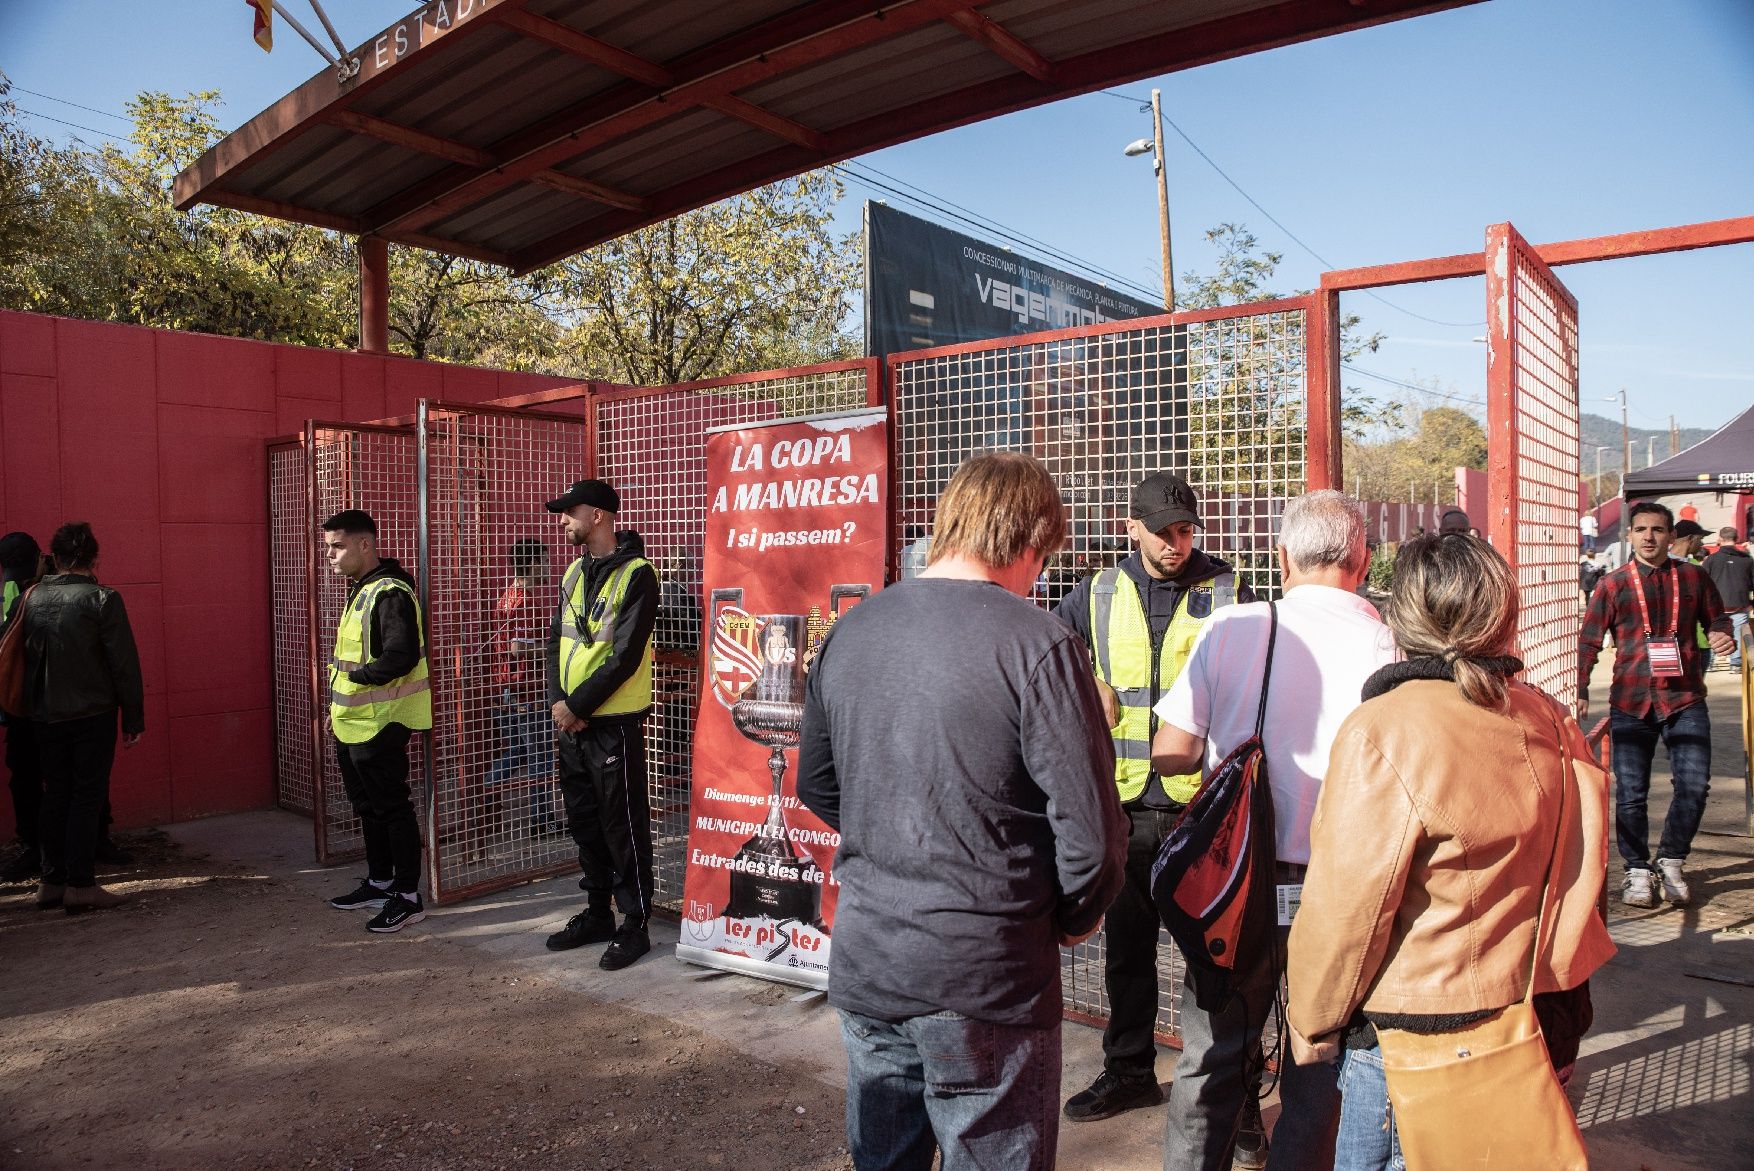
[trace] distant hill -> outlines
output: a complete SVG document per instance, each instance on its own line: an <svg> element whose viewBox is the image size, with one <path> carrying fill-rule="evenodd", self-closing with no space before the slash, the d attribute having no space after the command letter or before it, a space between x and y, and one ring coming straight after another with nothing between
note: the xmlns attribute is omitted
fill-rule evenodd
<svg viewBox="0 0 1754 1171"><path fill-rule="evenodd" d="M1587 476L1596 472L1595 449L1599 446L1609 448L1600 454L1603 474L1622 471L1622 434L1620 420L1587 413L1581 416L1582 471ZM1670 434L1667 428L1652 429L1633 426L1630 430L1633 471L1647 467L1646 455L1649 441L1654 436L1654 461L1660 463L1676 453L1670 451ZM1684 451L1715 433L1716 428L1680 428L1680 450Z"/></svg>

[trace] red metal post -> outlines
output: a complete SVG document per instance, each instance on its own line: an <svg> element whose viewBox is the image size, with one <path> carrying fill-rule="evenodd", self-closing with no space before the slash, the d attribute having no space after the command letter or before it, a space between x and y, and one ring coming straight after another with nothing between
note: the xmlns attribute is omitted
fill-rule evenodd
<svg viewBox="0 0 1754 1171"><path fill-rule="evenodd" d="M1307 490L1343 487L1342 446L1340 436L1341 403L1339 290L1321 289L1313 299L1315 303L1307 318L1306 385L1307 389L1306 446Z"/></svg>
<svg viewBox="0 0 1754 1171"><path fill-rule="evenodd" d="M1487 227L1485 256L1488 356L1487 385L1487 429L1488 443L1487 496L1488 512L1483 529L1490 543L1516 568L1516 514L1515 510L1518 433L1515 396L1514 307L1515 285L1513 231L1509 223L1500 223Z"/></svg>
<svg viewBox="0 0 1754 1171"><path fill-rule="evenodd" d="M370 353L389 353L388 313L389 300L388 245L384 239L374 236L360 236L359 241L360 276L359 285L359 351Z"/></svg>

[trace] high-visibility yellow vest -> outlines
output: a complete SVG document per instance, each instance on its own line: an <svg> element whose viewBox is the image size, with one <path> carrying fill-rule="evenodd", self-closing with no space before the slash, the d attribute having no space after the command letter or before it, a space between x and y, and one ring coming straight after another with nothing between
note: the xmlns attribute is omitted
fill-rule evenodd
<svg viewBox="0 0 1754 1171"><path fill-rule="evenodd" d="M338 625L331 663L331 726L338 741L351 744L366 742L393 722L418 731L432 728L432 706L424 639L424 625L419 602L409 584L395 577L383 577L364 585L347 604ZM353 682L347 672L361 668L376 657L376 649L369 646L371 613L378 598L387 590L406 591L414 605L421 646L418 661L408 673L386 684L361 684Z"/></svg>
<svg viewBox="0 0 1754 1171"><path fill-rule="evenodd" d="M0 590L0 612L0 623L10 617L13 606L20 594L18 584L11 580L6 580Z"/></svg>
<svg viewBox="0 0 1754 1171"><path fill-rule="evenodd" d="M1103 570L1091 584L1089 621L1097 676L1116 692L1122 717L1114 730L1117 787L1123 803L1138 799L1145 791L1151 770L1152 698L1166 694L1186 665L1204 621L1214 609L1236 602L1235 574L1227 571L1183 592L1155 655L1148 619L1137 584L1118 567ZM1186 804L1200 787L1200 772L1162 778L1164 790L1172 800ZM1156 686L1152 677L1154 657L1156 661Z"/></svg>
<svg viewBox="0 0 1754 1171"><path fill-rule="evenodd" d="M612 654L615 625L634 574L650 565L644 558L634 557L615 569L586 611L584 558L576 559L567 570L561 585L563 604L558 652L562 690L569 695L601 667ZM653 700L653 639L648 635L637 670L590 715L607 716L634 714L651 708Z"/></svg>

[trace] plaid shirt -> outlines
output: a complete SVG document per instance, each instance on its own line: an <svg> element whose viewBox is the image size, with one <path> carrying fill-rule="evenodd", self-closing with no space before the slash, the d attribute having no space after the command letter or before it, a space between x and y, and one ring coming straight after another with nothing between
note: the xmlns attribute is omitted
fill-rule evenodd
<svg viewBox="0 0 1754 1171"><path fill-rule="evenodd" d="M1587 697L1589 680L1603 644L1612 635L1616 650L1609 704L1614 708L1637 717L1654 711L1661 720L1705 699L1703 654L1697 634L1700 628L1731 633L1731 622L1709 577L1698 566L1674 559L1656 570L1636 560L1602 578L1593 592L1579 638L1579 695ZM1641 609L1633 589L1643 588L1654 637L1677 634L1683 674L1674 678L1652 677ZM1679 590L1679 632L1669 631L1673 589Z"/></svg>

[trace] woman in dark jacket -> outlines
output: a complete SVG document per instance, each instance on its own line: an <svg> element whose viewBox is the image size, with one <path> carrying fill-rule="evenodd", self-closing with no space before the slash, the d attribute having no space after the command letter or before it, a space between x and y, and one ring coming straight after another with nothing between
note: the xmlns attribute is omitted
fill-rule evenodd
<svg viewBox="0 0 1754 1171"><path fill-rule="evenodd" d="M118 708L125 745L132 746L144 731L143 687L137 649L120 594L95 580L99 544L86 522L63 524L50 543L56 572L41 579L21 612L31 718L36 735L44 788L40 825L42 880L38 895L38 908L64 907L68 914L117 906L126 899L95 884L94 856L116 748Z"/></svg>

